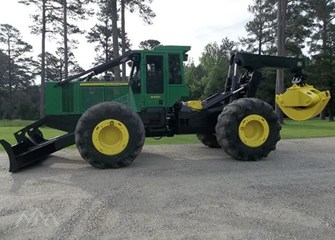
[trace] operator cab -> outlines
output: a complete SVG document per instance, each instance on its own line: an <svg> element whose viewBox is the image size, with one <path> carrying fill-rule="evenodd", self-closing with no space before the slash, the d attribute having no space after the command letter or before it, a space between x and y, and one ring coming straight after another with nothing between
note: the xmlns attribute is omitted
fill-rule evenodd
<svg viewBox="0 0 335 240"><path fill-rule="evenodd" d="M131 86L136 102L142 104L141 108L150 107L169 107L171 106L182 98L188 96L189 92L187 88L183 74L184 68L183 62L187 60L187 56L186 52L191 48L187 46L159 46L151 50L134 51L134 58L130 78Z"/></svg>

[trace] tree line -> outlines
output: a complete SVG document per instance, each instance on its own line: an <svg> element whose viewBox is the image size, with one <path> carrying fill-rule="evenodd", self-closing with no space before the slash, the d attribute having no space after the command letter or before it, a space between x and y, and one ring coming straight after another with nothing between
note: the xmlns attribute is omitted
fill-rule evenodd
<svg viewBox="0 0 335 240"><path fill-rule="evenodd" d="M32 33L42 37L42 51L36 60L32 57L32 46L24 41L18 29L13 26L4 23L0 25L0 118L10 119L14 118L29 119L35 119L43 115L43 85L45 81L58 81L83 70L78 63L73 52L79 44L75 39L76 34L85 34L87 41L95 46L96 55L92 64L99 64L117 56L130 49L131 42L126 33L126 25L125 12L136 13L145 23L152 24L156 15L151 8L152 0L19 0L20 3L34 7L36 11L32 16L33 23L31 27ZM282 54L287 56L304 57L308 60L308 67L305 72L309 75L309 82L319 89L331 89L331 94L335 96L334 64L335 14L335 5L334 0L255 0L247 9L254 17L245 26L247 36L235 42L224 36L221 42L212 42L205 46L198 65L191 61L186 66L185 77L191 93L191 99L203 98L214 92L222 90L224 86L228 63L231 52L237 50L260 54L276 55L279 51L278 46L279 33L284 36ZM260 98L274 105L276 72L272 70L264 70L263 75L266 80L262 81L258 93ZM97 23L88 32L84 32L78 23L93 18L97 19ZM144 40L139 47L144 48L150 48L160 43L158 40ZM124 65L121 69L115 69L112 74L119 79L124 79L126 69ZM47 38L57 43L57 49L53 52L48 51ZM333 117L334 102L333 97L328 106L328 114ZM291 79L290 73L286 73L284 86L289 86ZM37 77L41 77L41 85L35 85L34 81ZM284 26L281 34L278 30L279 22Z"/></svg>
<svg viewBox="0 0 335 240"><path fill-rule="evenodd" d="M80 34L85 34L88 42L95 45L96 54L93 64L99 64L119 55L119 48L122 53L130 49L130 43L125 30L125 11L136 13L144 22L151 24L155 15L150 6L153 0L19 0L20 3L34 8L35 12L31 15L33 23L30 27L32 33L42 37L42 50L37 60L32 59L32 46L24 41L18 29L13 26L4 23L0 24L0 118L10 119L14 118L33 119L43 116L44 108L44 81L59 81L83 70L76 60L73 50L79 45L74 36ZM79 23L92 18L98 21L87 33L81 28ZM58 44L55 52L48 51L47 38ZM40 86L34 86L34 81L39 76L41 80ZM116 69L113 74L119 78L120 70ZM121 74L125 75L125 65ZM24 115L20 109L26 109Z"/></svg>

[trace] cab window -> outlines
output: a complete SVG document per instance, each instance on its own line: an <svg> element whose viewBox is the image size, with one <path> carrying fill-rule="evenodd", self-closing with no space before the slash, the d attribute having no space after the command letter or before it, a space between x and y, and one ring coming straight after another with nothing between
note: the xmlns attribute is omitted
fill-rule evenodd
<svg viewBox="0 0 335 240"><path fill-rule="evenodd" d="M170 54L168 55L169 61L169 83L172 84L181 84L182 82L181 71L181 67L180 58L178 54Z"/></svg>
<svg viewBox="0 0 335 240"><path fill-rule="evenodd" d="M141 91L141 83L140 66L140 61L134 61L132 67L130 80L133 92L136 93L140 93Z"/></svg>
<svg viewBox="0 0 335 240"><path fill-rule="evenodd" d="M164 89L163 88L164 84L163 77L163 56L147 56L146 59L146 73L147 89L147 93L157 93L159 94L163 93Z"/></svg>

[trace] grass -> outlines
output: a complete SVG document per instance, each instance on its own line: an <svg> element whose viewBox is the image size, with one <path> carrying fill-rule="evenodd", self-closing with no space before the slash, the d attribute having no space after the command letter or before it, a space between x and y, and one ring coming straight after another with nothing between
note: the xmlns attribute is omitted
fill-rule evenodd
<svg viewBox="0 0 335 240"><path fill-rule="evenodd" d="M285 120L281 131L281 135L282 139L306 138L323 137L335 137L335 122L325 121L327 120L312 119L314 120L302 121ZM21 121L23 120L6 121L0 120L0 139L4 139L12 144L16 143L13 133L30 124L33 121ZM158 140L151 138L147 138L145 143L146 145L163 144L190 144L199 143L199 141L195 135L178 135L174 137L163 137L162 139ZM41 130L46 138L49 138L61 135L64 133L57 130L44 127ZM4 150L0 146L0 151Z"/></svg>
<svg viewBox="0 0 335 240"><path fill-rule="evenodd" d="M0 120L0 139L4 139L10 143L15 145L16 141L13 134L21 129L26 126L32 123L34 121L26 121L16 120L10 121ZM180 135L173 137L164 137L160 139L158 138L146 138L145 145L165 144L190 144L199 143L199 141L195 135ZM44 137L48 139L54 137L64 134L64 132L58 130L45 127L39 128L42 132ZM0 152L4 149L0 146Z"/></svg>
<svg viewBox="0 0 335 240"><path fill-rule="evenodd" d="M24 127L34 122L35 121L25 120L10 120L12 121L6 120L0 120L0 134L1 134L4 127L18 127L16 128Z"/></svg>
<svg viewBox="0 0 335 240"><path fill-rule="evenodd" d="M325 137L335 137L335 122L331 122L326 120L312 119L313 120L301 121L285 120L283 126L282 125L281 135L282 139L306 138Z"/></svg>

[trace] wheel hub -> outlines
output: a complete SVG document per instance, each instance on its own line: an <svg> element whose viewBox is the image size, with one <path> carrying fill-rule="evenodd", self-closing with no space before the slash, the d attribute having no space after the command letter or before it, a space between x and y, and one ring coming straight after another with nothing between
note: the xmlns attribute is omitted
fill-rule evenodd
<svg viewBox="0 0 335 240"><path fill-rule="evenodd" d="M241 122L239 126L239 137L244 144L250 147L258 147L262 145L267 139L269 135L269 126L267 122L262 116L258 115L254 114L256 115L250 115L244 118Z"/></svg>
<svg viewBox="0 0 335 240"><path fill-rule="evenodd" d="M120 153L127 147L129 140L129 133L127 127L121 122L117 120L113 119L107 119L97 124L93 131L92 136L92 141L95 148L101 153L107 155L115 155Z"/></svg>

